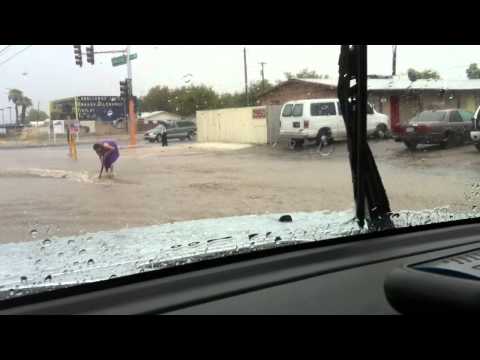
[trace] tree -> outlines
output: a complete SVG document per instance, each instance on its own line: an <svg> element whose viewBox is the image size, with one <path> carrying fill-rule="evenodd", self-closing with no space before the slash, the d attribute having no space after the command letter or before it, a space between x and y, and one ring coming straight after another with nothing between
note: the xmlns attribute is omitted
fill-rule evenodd
<svg viewBox="0 0 480 360"><path fill-rule="evenodd" d="M21 90L15 89L10 89L8 95L8 101L11 101L15 106L15 120L17 125L19 124L18 109L19 104L23 96L23 94Z"/></svg>
<svg viewBox="0 0 480 360"><path fill-rule="evenodd" d="M150 112L153 111L166 111L170 112L174 111L174 106L171 99L172 95L169 88L165 86L155 86L149 90L146 96L142 97L141 100L142 111Z"/></svg>
<svg viewBox="0 0 480 360"><path fill-rule="evenodd" d="M214 109L218 107L218 102L219 98L217 93L210 87L203 85L198 86L190 85L192 86L178 88L173 91L173 103L175 106L175 112L176 112L183 116L188 116L194 114L197 110Z"/></svg>
<svg viewBox="0 0 480 360"><path fill-rule="evenodd" d="M25 125L26 115L26 109L32 106L32 102L31 99L23 95L20 101L21 111L21 123Z"/></svg>
<svg viewBox="0 0 480 360"><path fill-rule="evenodd" d="M295 75L294 75L290 72L285 72L284 74L287 80L294 79L294 78L303 79L328 79L330 78L328 74L319 74L314 70L309 70L307 67L299 72Z"/></svg>
<svg viewBox="0 0 480 360"><path fill-rule="evenodd" d="M48 118L48 114L43 111L40 110L39 112L38 110L31 108L26 117L26 122L29 123L33 121L43 121L47 119Z"/></svg>
<svg viewBox="0 0 480 360"><path fill-rule="evenodd" d="M249 98L249 105L255 105L257 100L258 96L272 88L274 86L267 80L265 80L264 89L263 91L262 88L262 81L260 80L255 82L250 83L249 88L248 86Z"/></svg>
<svg viewBox="0 0 480 360"><path fill-rule="evenodd" d="M468 79L480 79L480 68L478 68L477 63L472 63L467 69L466 71Z"/></svg>
<svg viewBox="0 0 480 360"><path fill-rule="evenodd" d="M190 85L192 86L184 86L180 88L170 89L165 86L163 87L157 86L149 90L148 94L141 99L142 111L163 111L174 112L184 116L193 115L197 110L218 108L219 104L219 96L213 89L204 85L196 86Z"/></svg>
<svg viewBox="0 0 480 360"><path fill-rule="evenodd" d="M413 82L420 79L430 79L439 80L440 76L438 72L433 70L429 69L422 71L418 71L412 68L410 68L407 73L408 75L409 80Z"/></svg>

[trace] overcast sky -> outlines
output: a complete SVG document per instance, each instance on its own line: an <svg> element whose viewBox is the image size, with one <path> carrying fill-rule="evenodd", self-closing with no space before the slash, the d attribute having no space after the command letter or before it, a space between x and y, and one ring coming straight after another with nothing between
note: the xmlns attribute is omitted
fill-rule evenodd
<svg viewBox="0 0 480 360"><path fill-rule="evenodd" d="M8 88L18 88L33 100L36 108L38 101L42 110L48 110L48 103L53 100L78 95L119 95L119 81L126 77L126 66L111 67L112 54L96 55L94 67L87 63L84 56L84 64L82 68L75 65L72 45L51 45L45 46L35 45L9 60L26 45L15 45L0 53L0 108L9 106L7 96ZM150 87L157 85L180 86L185 84L185 74L192 74L191 80L192 84L207 84L219 92L240 91L244 88L243 57L243 46L237 45L210 46L190 45L164 45L140 46L132 45L132 53L138 53L138 58L132 61L133 67L133 86L135 95L145 95ZM248 79L252 81L260 79L260 61L266 62L265 77L272 81L284 78L283 72L294 72L307 68L335 77L338 71L339 46L333 45L324 46L320 45L305 46L247 45ZM399 45L397 52L397 72L404 72L411 67L421 70L429 68L439 71L443 79L466 79L465 69L472 62L480 62L480 46L443 46ZM369 47L369 73L382 74L390 74L392 59L391 45ZM101 51L124 48L126 45L95 45L95 51ZM0 45L1 50L7 45Z"/></svg>

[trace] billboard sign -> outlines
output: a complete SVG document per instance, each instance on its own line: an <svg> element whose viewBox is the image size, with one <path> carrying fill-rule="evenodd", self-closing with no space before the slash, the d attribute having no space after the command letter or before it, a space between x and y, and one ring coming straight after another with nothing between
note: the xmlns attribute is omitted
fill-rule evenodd
<svg viewBox="0 0 480 360"><path fill-rule="evenodd" d="M79 120L87 120L113 122L125 118L125 104L122 98L118 96L81 96L76 98L76 102L78 117Z"/></svg>

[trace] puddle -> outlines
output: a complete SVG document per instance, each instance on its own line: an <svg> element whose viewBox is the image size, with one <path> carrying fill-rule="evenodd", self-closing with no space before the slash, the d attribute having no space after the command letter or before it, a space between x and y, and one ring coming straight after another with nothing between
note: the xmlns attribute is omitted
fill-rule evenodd
<svg viewBox="0 0 480 360"><path fill-rule="evenodd" d="M40 177L51 178L66 179L68 180L86 183L92 183L96 182L95 179L89 176L88 172L77 172L65 170L49 169L27 168L29 169L8 169L0 171L0 177Z"/></svg>

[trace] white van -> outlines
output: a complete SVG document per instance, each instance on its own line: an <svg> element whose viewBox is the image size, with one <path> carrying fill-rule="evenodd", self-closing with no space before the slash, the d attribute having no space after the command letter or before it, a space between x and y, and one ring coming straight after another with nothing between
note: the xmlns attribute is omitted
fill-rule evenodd
<svg viewBox="0 0 480 360"><path fill-rule="evenodd" d="M303 144L305 140L312 141L319 141L321 135L326 135L334 140L346 140L346 131L338 99L307 99L303 100L289 101L283 105L280 117L280 137L287 138L296 146ZM367 111L367 134L383 137L390 133L388 122L388 116L377 112L372 105L368 104Z"/></svg>

